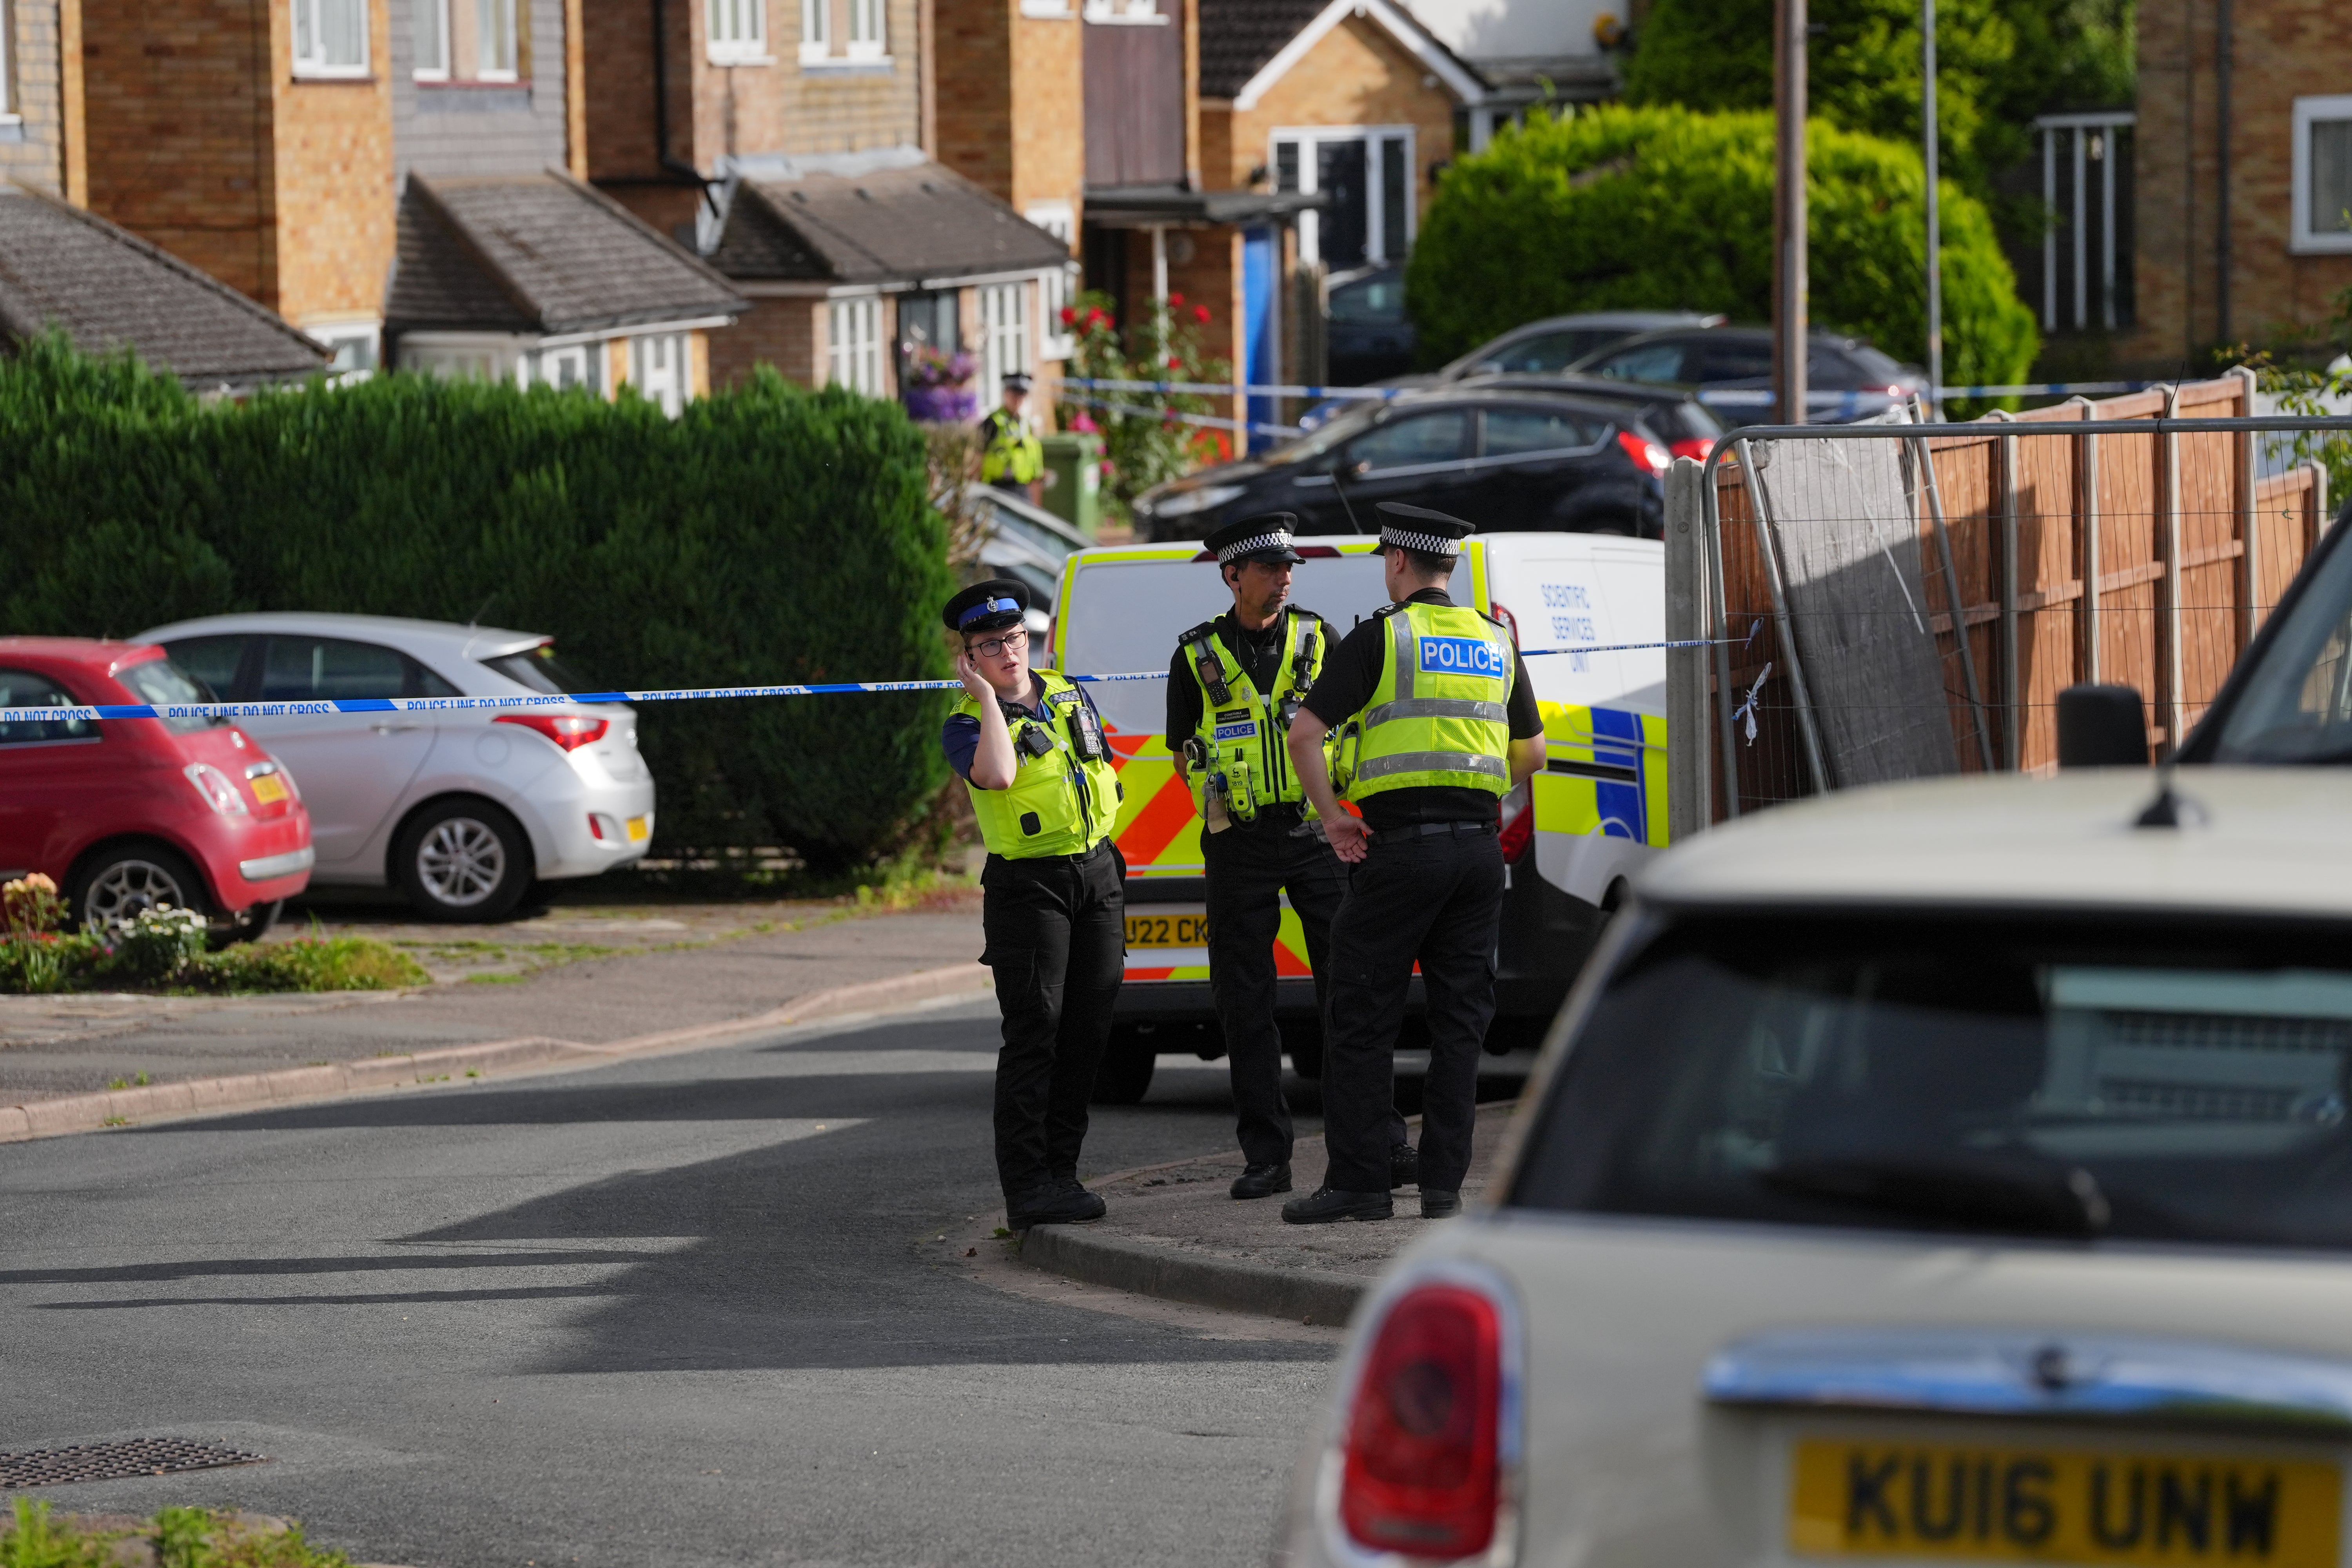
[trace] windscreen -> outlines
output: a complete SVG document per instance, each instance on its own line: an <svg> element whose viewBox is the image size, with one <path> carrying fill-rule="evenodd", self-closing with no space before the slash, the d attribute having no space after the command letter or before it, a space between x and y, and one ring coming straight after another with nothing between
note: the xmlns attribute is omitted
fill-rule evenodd
<svg viewBox="0 0 2352 1568"><path fill-rule="evenodd" d="M558 659L551 646L544 646L479 660L485 667L536 692L552 695L591 692L601 689L586 682Z"/></svg>
<svg viewBox="0 0 2352 1568"><path fill-rule="evenodd" d="M2352 550L2338 548L2331 552L2249 674L2246 685L2228 713L2211 760L2221 763L2339 763L2352 762Z"/></svg>
<svg viewBox="0 0 2352 1568"><path fill-rule="evenodd" d="M1167 670L1181 633L1232 608L1232 596L1214 564L1203 561L1078 563L1066 622L1057 630L1058 666L1068 674ZM1308 559L1295 567L1290 603L1322 616L1342 637L1359 619L1387 605L1381 557L1369 554ZM1166 721L1165 680L1097 684L1091 688L1105 723L1118 731L1159 733ZM1455 601L1469 603L1470 574L1463 569L1453 579Z"/></svg>
<svg viewBox="0 0 2352 1568"><path fill-rule="evenodd" d="M202 703L215 700L210 694L167 658L158 658L117 669L116 679L147 703L158 706ZM188 733L232 722L224 715L166 718L160 721L173 733Z"/></svg>
<svg viewBox="0 0 2352 1568"><path fill-rule="evenodd" d="M2342 1248L2352 1246L2352 1122L2347 1119L2347 1061L2352 1055L2352 943L2345 928L2235 926L2223 930L2121 920L1967 921L1890 913L1871 918L1706 919L1664 927L1610 981L1549 1092L1511 1194L1518 1207L1836 1226Z"/></svg>

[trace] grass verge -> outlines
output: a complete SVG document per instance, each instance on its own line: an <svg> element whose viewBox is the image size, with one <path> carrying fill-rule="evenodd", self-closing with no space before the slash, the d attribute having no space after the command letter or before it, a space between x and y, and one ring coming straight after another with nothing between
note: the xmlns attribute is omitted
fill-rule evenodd
<svg viewBox="0 0 2352 1568"><path fill-rule="evenodd" d="M0 1568L350 1568L344 1554L308 1544L299 1525L252 1516L217 1513L203 1509L166 1508L147 1521L88 1520L51 1515L48 1504L19 1497L15 1502L13 1520L0 1521Z"/></svg>

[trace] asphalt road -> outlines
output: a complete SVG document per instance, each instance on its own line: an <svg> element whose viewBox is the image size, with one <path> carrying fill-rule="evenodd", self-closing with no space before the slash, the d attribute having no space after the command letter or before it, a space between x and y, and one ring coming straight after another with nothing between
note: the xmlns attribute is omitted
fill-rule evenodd
<svg viewBox="0 0 2352 1568"><path fill-rule="evenodd" d="M151 1435L219 1441L271 1457L264 1465L40 1489L61 1510L140 1512L177 1501L290 1515L357 1561L467 1568L476 1564L1198 1564L1262 1561L1299 1433L1328 1375L1327 1344L1235 1340L1013 1295L976 1281L939 1243L996 1208L988 1126L995 1019L984 1004L831 1035L802 1036L600 1069L0 1147L0 1452ZM1097 1110L1085 1169L1102 1173L1218 1148L1232 1134L1223 1065L1164 1066L1145 1105Z"/></svg>

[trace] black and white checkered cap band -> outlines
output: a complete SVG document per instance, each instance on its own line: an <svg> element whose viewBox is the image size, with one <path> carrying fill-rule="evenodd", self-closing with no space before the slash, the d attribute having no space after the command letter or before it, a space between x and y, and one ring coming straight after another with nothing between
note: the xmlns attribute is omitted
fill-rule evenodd
<svg viewBox="0 0 2352 1568"><path fill-rule="evenodd" d="M1458 555L1461 542L1455 538L1405 530L1385 523L1380 532L1382 543L1432 555L1452 558Z"/></svg>
<svg viewBox="0 0 2352 1568"><path fill-rule="evenodd" d="M1251 555L1259 552L1291 548L1294 537L1287 531L1276 530L1262 534L1247 537L1226 545L1218 552L1218 563L1221 566L1235 559Z"/></svg>

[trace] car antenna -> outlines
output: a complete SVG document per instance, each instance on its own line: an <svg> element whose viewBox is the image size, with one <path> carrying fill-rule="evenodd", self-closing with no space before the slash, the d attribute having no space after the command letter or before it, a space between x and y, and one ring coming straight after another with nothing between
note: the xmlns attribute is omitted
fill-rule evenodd
<svg viewBox="0 0 2352 1568"><path fill-rule="evenodd" d="M486 598L466 625L469 630L478 626L480 618L495 602L499 594L495 591Z"/></svg>
<svg viewBox="0 0 2352 1568"><path fill-rule="evenodd" d="M2168 757L2158 769L2158 792L2154 798L2135 819L2135 827L2178 829L2187 821L2202 816L2194 803L2186 801L2175 792L2173 782L2178 762Z"/></svg>
<svg viewBox="0 0 2352 1568"><path fill-rule="evenodd" d="M1340 466L1335 465L1332 473L1334 487L1349 517L1352 530L1359 535L1366 532L1354 512L1339 477Z"/></svg>

